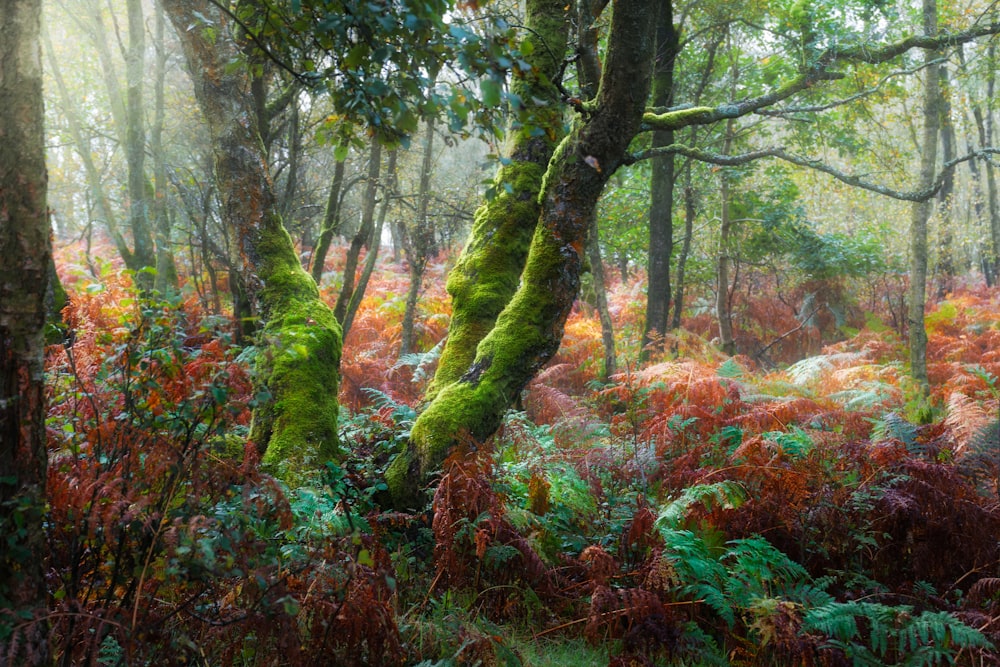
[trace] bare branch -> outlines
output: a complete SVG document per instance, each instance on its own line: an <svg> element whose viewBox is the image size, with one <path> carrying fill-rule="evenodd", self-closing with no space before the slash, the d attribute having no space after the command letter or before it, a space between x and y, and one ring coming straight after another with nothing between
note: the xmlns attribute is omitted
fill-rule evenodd
<svg viewBox="0 0 1000 667"><path fill-rule="evenodd" d="M918 202L926 201L934 197L940 189L949 172L959 164L975 158L990 159L992 155L1000 155L1000 148L986 147L946 162L930 188L913 191L903 191L869 181L860 176L849 174L817 159L809 158L790 153L781 147L768 148L739 154L726 155L713 153L680 144L673 144L668 146L645 150L630 156L624 163L629 164L662 155L677 154L706 163L722 166L736 166L767 157L775 158L825 173L847 184L898 200Z"/></svg>

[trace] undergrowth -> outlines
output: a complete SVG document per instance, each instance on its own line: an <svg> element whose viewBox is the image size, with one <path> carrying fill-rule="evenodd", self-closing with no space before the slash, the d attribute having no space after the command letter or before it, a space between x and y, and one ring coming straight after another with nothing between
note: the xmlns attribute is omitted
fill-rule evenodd
<svg viewBox="0 0 1000 667"><path fill-rule="evenodd" d="M207 312L195 299L135 299L124 280L113 273L77 289L65 317L71 333L65 345L49 348L49 585L52 646L61 665L755 665L995 665L1000 637L1000 519L998 299L993 293L960 295L938 306L931 318L932 421L912 410L899 341L891 330L866 329L826 348L818 337L800 339L797 362L777 371L771 364L789 351L773 348L766 363L750 353L726 360L693 334L673 333L673 351L600 382L595 317L581 306L570 316L564 348L522 396L523 410L509 413L500 432L487 443L468 442L444 463L430 505L412 516L384 509L382 472L408 436L447 321L444 296L433 291L423 307L420 353L396 359L401 281L386 279L360 309L344 354L341 439L352 456L287 486L259 471L253 448L244 449L253 392L243 351L229 341L227 319ZM618 324L626 342L639 328L620 291Z"/></svg>

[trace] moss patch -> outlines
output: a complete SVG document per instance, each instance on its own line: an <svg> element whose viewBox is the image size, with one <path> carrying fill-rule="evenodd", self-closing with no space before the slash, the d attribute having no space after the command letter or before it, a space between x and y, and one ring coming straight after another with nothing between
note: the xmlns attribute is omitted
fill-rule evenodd
<svg viewBox="0 0 1000 667"><path fill-rule="evenodd" d="M251 440L264 452L263 463L286 476L302 468L311 468L341 457L337 436L339 366L342 342L341 329L331 310L320 298L314 281L300 266L287 232L279 224L270 226L259 247L262 267L260 274L263 283L261 301L266 324L261 334L261 349L257 361L257 374L260 379L263 399L254 412Z"/></svg>

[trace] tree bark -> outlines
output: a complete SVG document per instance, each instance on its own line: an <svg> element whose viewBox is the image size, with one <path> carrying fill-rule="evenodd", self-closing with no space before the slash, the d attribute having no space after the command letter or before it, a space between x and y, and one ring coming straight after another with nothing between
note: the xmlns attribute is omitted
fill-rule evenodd
<svg viewBox="0 0 1000 667"><path fill-rule="evenodd" d="M954 186L954 170L948 170L937 196L941 215L938 227L939 245L937 267L937 297L942 300L953 290L956 271L954 253L954 237L952 229L954 204L953 200ZM950 98L950 86L947 68L939 64L939 105L941 149L943 162L947 163L955 158L956 142Z"/></svg>
<svg viewBox="0 0 1000 667"><path fill-rule="evenodd" d="M126 56L126 93L127 103L125 152L128 170L128 215L133 244L132 265L128 267L135 272L135 283L143 291L148 291L154 285L154 276L147 271L156 267L156 257L149 222L149 203L145 170L145 130L143 84L145 76L145 30L141 0L127 0L127 9L129 44Z"/></svg>
<svg viewBox="0 0 1000 667"><path fill-rule="evenodd" d="M401 336L400 357L412 352L414 340L414 324L417 302L423 277L434 240L434 230L428 218L428 211L433 160L434 121L430 118L427 123L424 149L418 189L418 202L415 222L408 235L408 241L405 245L408 260L410 281L405 305Z"/></svg>
<svg viewBox="0 0 1000 667"><path fill-rule="evenodd" d="M925 397L929 395L929 387L926 362L927 340L925 321L926 290L928 258L927 224L933 208L933 199L912 204L910 234L910 281L908 311L909 345L911 375ZM937 157L937 147L940 124L940 95L938 65L934 64L936 56L928 51L925 56L926 67L924 81L923 111L924 121L920 174L920 188L926 188L932 184ZM937 11L936 0L923 0L923 18L925 35L932 36L937 33Z"/></svg>
<svg viewBox="0 0 1000 667"><path fill-rule="evenodd" d="M393 148L389 153L383 190L383 197L375 223L372 235L373 241L369 252L366 256L364 265L356 287L342 321L343 334L346 338L367 288L367 285L374 270L380 249L382 232L389 207L393 199L396 187L398 149Z"/></svg>
<svg viewBox="0 0 1000 667"><path fill-rule="evenodd" d="M653 347L662 348L662 338L667 330L671 296L670 275L670 263L673 250L673 225L672 214L675 156L671 154L653 158L650 183L649 238L647 266L647 306L639 360L647 360ZM679 48L679 36L673 21L672 2L664 2L658 22L657 35L657 50L652 83L652 104L656 109L670 106L673 95L674 68ZM652 149L674 144L674 131L660 129L652 134Z"/></svg>
<svg viewBox="0 0 1000 667"><path fill-rule="evenodd" d="M476 356L476 347L493 327L499 314L507 305L518 286L540 210L538 195L553 150L564 134L561 95L555 83L567 47L569 28L568 6L561 0L527 0L525 43L535 47L524 59L532 66L530 75L514 77L510 91L520 97L527 113L527 122L510 128L505 153L507 157L494 179L495 193L476 212L470 239L448 277L447 288L452 304L452 314L447 339L434 377L427 390L425 399L430 402L445 387L459 380L470 368Z"/></svg>
<svg viewBox="0 0 1000 667"><path fill-rule="evenodd" d="M342 284L334 310L334 314L338 322L343 323L349 305L355 293L356 275L359 259L362 248L368 246L371 253L373 226L377 201L378 183L380 175L382 147L378 137L372 137L366 186L364 196L361 223L351 242L346 258Z"/></svg>
<svg viewBox="0 0 1000 667"><path fill-rule="evenodd" d="M588 260L593 278L595 295L595 303L601 325L602 337L602 344L604 355L604 364L601 374L601 379L606 380L617 373L617 362L613 323L608 306L606 283L603 261L600 248L596 210L592 218L587 243Z"/></svg>
<svg viewBox="0 0 1000 667"><path fill-rule="evenodd" d="M336 161L334 174L329 193L320 232L313 253L311 275L318 286L320 284L325 266L326 257L333 238L340 225L340 219L343 196L342 192L345 170L345 160Z"/></svg>
<svg viewBox="0 0 1000 667"><path fill-rule="evenodd" d="M45 301L51 261L50 228L46 201L47 187L44 141L40 25L41 3L37 0L0 0L4 24L0 37L0 461L0 532L5 545L0 551L0 645L0 664L35 666L51 664L46 618L46 589L44 576L46 537L44 532L46 467L43 331L46 318Z"/></svg>
<svg viewBox="0 0 1000 667"><path fill-rule="evenodd" d="M609 46L598 94L586 118L577 118L568 136L561 142L552 157L539 198L542 207L518 290L497 318L495 326L479 344L473 362L459 380L444 387L413 425L410 446L393 461L386 473L388 488L398 504L414 507L420 504L419 487L438 467L452 449L465 440L482 441L497 430L506 411L528 382L559 348L565 322L578 293L584 247L591 218L606 181L623 162L630 142L638 131L649 92L654 43L656 3L649 0L618 0L615 4L608 41ZM554 7L552 16L562 16L563 7Z"/></svg>
<svg viewBox="0 0 1000 667"><path fill-rule="evenodd" d="M685 213L685 234L677 261L676 282L671 324L671 329L680 329L684 300L686 265L690 252L693 234L694 218L696 214L695 199L695 193L691 181L691 162L689 161L685 168L685 186L684 191Z"/></svg>
<svg viewBox="0 0 1000 667"><path fill-rule="evenodd" d="M724 353L731 356L735 354L736 349L732 326L732 317L730 303L730 281L729 272L732 249L732 228L729 174L723 169L720 173L721 224L717 262L717 279L716 308L719 330L720 347ZM730 153L734 134L734 122L730 119L727 124L723 148L723 155Z"/></svg>
<svg viewBox="0 0 1000 667"><path fill-rule="evenodd" d="M254 410L250 441L264 454L263 461L282 473L340 458L337 436L337 389L342 331L333 313L320 298L316 284L303 268L278 214L266 154L256 123L248 70L230 33L229 17L208 0L163 0L163 6L176 29L194 85L196 98L209 127L223 221L234 239L235 259L253 314L263 324L258 338L257 369L260 401Z"/></svg>
<svg viewBox="0 0 1000 667"><path fill-rule="evenodd" d="M150 150L154 163L152 210L154 220L156 255L156 273L154 287L162 294L175 293L179 287L179 280L171 243L171 231L172 223L171 214L167 204L167 185L166 162L162 140L162 136L165 119L165 108L164 91L168 56L164 39L166 19L162 7L157 3L155 7L154 36L156 51L154 71L154 117L150 135Z"/></svg>

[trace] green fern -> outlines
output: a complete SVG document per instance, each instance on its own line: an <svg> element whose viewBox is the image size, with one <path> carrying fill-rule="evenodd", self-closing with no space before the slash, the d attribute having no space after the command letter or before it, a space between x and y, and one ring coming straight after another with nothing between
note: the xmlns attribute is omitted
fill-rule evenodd
<svg viewBox="0 0 1000 667"><path fill-rule="evenodd" d="M430 376L430 370L433 365L440 357L445 339L442 339L439 343L429 350L425 352L417 352L405 354L400 356L392 369L395 370L408 366L413 368L413 372L412 379L414 383L419 383L427 380Z"/></svg>
<svg viewBox="0 0 1000 667"><path fill-rule="evenodd" d="M915 455L922 455L926 453L918 441L918 431L917 427L895 412L889 412L875 423L871 437L872 441L898 440L906 446L908 452Z"/></svg>
<svg viewBox="0 0 1000 667"><path fill-rule="evenodd" d="M734 509L739 507L746 501L747 493L743 486L736 482L727 480L712 484L691 486L685 489L680 496L662 507L656 523L657 527L662 531L676 528L681 525L691 507L700 502L708 511L714 507L720 507L724 509Z"/></svg>
<svg viewBox="0 0 1000 667"><path fill-rule="evenodd" d="M803 632L815 632L829 637L828 646L842 649L855 665L933 665L954 662L956 652L968 648L993 648L981 632L964 624L947 612L924 612L916 616L912 615L912 607L904 606L893 607L871 602L852 601L844 603L833 602L808 609L804 615L802 628ZM893 663L887 662L894 657L899 661Z"/></svg>

